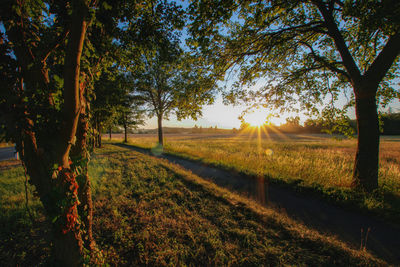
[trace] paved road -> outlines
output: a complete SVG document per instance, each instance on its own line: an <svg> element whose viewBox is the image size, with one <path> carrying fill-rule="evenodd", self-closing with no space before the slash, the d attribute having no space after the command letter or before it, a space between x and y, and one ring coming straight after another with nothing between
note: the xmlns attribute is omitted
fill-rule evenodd
<svg viewBox="0 0 400 267"><path fill-rule="evenodd" d="M0 161L2 161L15 158L15 153L14 155L15 150L14 147L6 147L4 148L0 148Z"/></svg>
<svg viewBox="0 0 400 267"><path fill-rule="evenodd" d="M263 205L285 212L288 216L301 221L306 225L323 233L336 235L341 239L350 243L353 248L360 248L362 231L364 238L369 229L368 237L366 246L368 250L392 264L400 265L400 227L360 213L359 212L346 210L321 200L308 196L296 193L288 189L275 185L269 185L265 179L259 179L245 176L205 165L199 162L193 161L170 155L165 154L158 156L181 166L186 169L190 170L195 174L203 178L210 180L218 185L240 193L254 199ZM117 145L147 154L151 154L150 150L122 144Z"/></svg>

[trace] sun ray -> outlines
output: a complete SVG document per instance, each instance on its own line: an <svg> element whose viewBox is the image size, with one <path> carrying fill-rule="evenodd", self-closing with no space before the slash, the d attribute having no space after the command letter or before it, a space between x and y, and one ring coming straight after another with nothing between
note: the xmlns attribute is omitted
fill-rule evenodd
<svg viewBox="0 0 400 267"><path fill-rule="evenodd" d="M271 140L270 134L269 133L267 127L269 128L271 128L265 125L263 125L262 129L265 134L267 139L270 140Z"/></svg>
<svg viewBox="0 0 400 267"><path fill-rule="evenodd" d="M276 134L280 137L285 140L289 140L290 138L286 135L280 131L275 127L270 127L271 131Z"/></svg>
<svg viewBox="0 0 400 267"><path fill-rule="evenodd" d="M258 126L257 128L256 126L257 132L257 148L258 156L260 159L262 152L262 146L261 131L261 127L263 126Z"/></svg>

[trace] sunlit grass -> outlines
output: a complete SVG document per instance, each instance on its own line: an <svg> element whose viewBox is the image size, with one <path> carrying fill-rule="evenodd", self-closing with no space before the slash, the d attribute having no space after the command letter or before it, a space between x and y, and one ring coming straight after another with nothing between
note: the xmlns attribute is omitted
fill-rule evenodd
<svg viewBox="0 0 400 267"><path fill-rule="evenodd" d="M229 137L200 135L194 136L167 136L164 151L175 154L246 174L252 176L263 176L273 182L281 183L292 186L298 189L304 188L312 189L323 196L336 202L358 202L357 206L379 212L379 208L393 211L394 215L400 211L400 142L382 140L380 154L379 184L380 190L371 198L375 199L372 203L370 197L360 200L358 195L351 189L352 175L356 145L356 140L337 140L317 135L285 135L281 133L260 133L259 128L252 128L247 133ZM155 145L156 141L155 137L136 135L130 138L130 143L143 147L151 147ZM393 217L390 211L387 217Z"/></svg>
<svg viewBox="0 0 400 267"><path fill-rule="evenodd" d="M163 160L156 159L139 153L119 148L112 148L119 154L108 154L109 167L105 171L96 190L95 201L95 232L97 240L101 245L111 265L173 265L220 266L239 265L243 266L278 265L373 265L377 264L372 258L358 251L351 250L344 244L330 237L323 236L272 211L210 183ZM106 151L106 156L111 147L107 146L94 158L98 159Z"/></svg>
<svg viewBox="0 0 400 267"><path fill-rule="evenodd" d="M1 265L8 266L36 266L43 262L48 257L50 249L46 241L46 237L49 230L46 224L43 223L44 218L42 205L38 199L33 196L34 188L28 184L27 186L28 194L28 208L31 215L34 220L32 221L26 208L25 179L23 168L18 162L14 160L0 162L0 259Z"/></svg>
<svg viewBox="0 0 400 267"><path fill-rule="evenodd" d="M252 201L218 187L166 161L153 158L139 153L109 145L96 151L90 164L90 173L93 187L94 213L94 234L98 247L102 249L108 263L113 266L135 266L139 265L162 266L170 265L175 266L227 266L231 265L252 266L270 265L275 266L291 265L302 266L373 266L385 264L363 251L352 250L345 244L332 237L320 234ZM0 173L0 210L0 261L11 266L33 266L49 264L50 244L44 238L51 227L43 221L43 215L41 205L37 198L32 196L32 188L29 187L30 205L34 218L34 223L30 222L24 206L24 176L22 167L11 164Z"/></svg>

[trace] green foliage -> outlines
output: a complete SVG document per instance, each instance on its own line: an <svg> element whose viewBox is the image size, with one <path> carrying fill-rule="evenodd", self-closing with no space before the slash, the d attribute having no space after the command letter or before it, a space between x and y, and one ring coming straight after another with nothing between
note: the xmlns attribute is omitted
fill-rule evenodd
<svg viewBox="0 0 400 267"><path fill-rule="evenodd" d="M213 90L215 86L215 81L211 76L211 72L203 65L200 58L182 50L180 43L181 30L184 24L184 17L182 9L177 7L175 3L171 2L158 1L143 10L138 24L127 24L126 35L121 40L121 44L126 50L126 61L123 66L130 72L130 77L133 83L132 93L146 103L146 109L149 115L166 118L174 112L179 120L188 117L195 119L201 115L201 105L212 103L213 99ZM140 43L137 39L137 31L144 32Z"/></svg>
<svg viewBox="0 0 400 267"><path fill-rule="evenodd" d="M399 57L390 58L379 70L385 73L375 73L377 68L371 67L390 40L398 38L400 26L397 14L400 7L398 1L236 1L204 1L192 1L189 9L192 21L190 28L192 38L188 43L210 60L218 71L225 74L230 72L237 73L237 81L225 95L227 102L241 102L247 104L254 102L273 110L300 112L305 111L308 115L328 119L327 124L334 126L333 131L342 130L349 135L348 127L344 127L342 122L346 120L348 108L355 106L353 88L357 82L357 72L370 78L381 77L380 81L368 82L377 88L377 103L386 106L392 99L400 97L400 92L395 86L395 78L399 76ZM343 99L343 94L348 97L348 102L337 107L339 97ZM256 91L245 91L246 87L254 85L257 80L259 82ZM337 47L341 37L347 47ZM331 124L332 116L337 118L338 125ZM349 61L354 61L354 66L350 66ZM386 65L391 68L386 73ZM227 77L221 74L222 79ZM322 9L328 13L323 14Z"/></svg>
<svg viewBox="0 0 400 267"><path fill-rule="evenodd" d="M212 103L215 83L210 74L201 64L199 59L192 56L188 53L184 53L179 47L177 43L171 44L172 48L166 55L157 47L144 53L142 57L144 64L144 68L135 70L130 74L133 81L134 93L137 97L146 103L148 112L150 117L156 115L166 119L171 113L175 113L178 119L189 117L196 119L202 114L201 109L202 105Z"/></svg>
<svg viewBox="0 0 400 267"><path fill-rule="evenodd" d="M390 113L388 114L382 114L381 118L382 124L382 134L393 135L399 135L400 133L400 113Z"/></svg>
<svg viewBox="0 0 400 267"><path fill-rule="evenodd" d="M137 126L144 123L143 118L144 112L141 110L142 100L132 95L134 88L132 83L126 75L115 66L106 70L95 83L94 88L95 98L92 103L93 124L97 122L107 129L111 128L115 125L125 126L129 128Z"/></svg>

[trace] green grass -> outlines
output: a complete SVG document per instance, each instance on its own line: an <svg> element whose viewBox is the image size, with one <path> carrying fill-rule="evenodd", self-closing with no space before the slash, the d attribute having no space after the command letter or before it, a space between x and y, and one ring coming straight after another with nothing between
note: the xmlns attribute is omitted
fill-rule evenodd
<svg viewBox="0 0 400 267"><path fill-rule="evenodd" d="M400 145L399 138L381 142L379 181L379 189L372 195L366 195L351 188L352 174L355 154L356 140L345 140L341 141L315 135L287 136L271 135L271 138L258 139L256 134L252 139L247 135L240 136L174 135L166 138L165 152L171 154L203 162L215 166L252 176L268 178L270 182L287 186L299 191L310 193L346 207L350 207L384 216L389 221L400 223ZM146 148L154 147L157 140L155 136L146 136L136 135L128 141L133 145Z"/></svg>
<svg viewBox="0 0 400 267"><path fill-rule="evenodd" d="M385 264L367 253L350 249L344 244L331 237L324 236L255 203L214 185L163 160L156 159L126 149L106 146L93 155L90 170L93 182L94 216L94 235L108 262L112 265L156 265L160 266L171 265L221 266L226 265L255 266L265 265L276 266L288 265L305 266L373 266ZM46 263L49 247L41 235L48 226L40 222L31 223L24 210L23 172L19 166L0 172L0 187L7 193L7 197L1 197L1 220L0 261L12 265L37 265ZM35 220L42 218L40 204L31 194L30 207L34 212ZM22 221L26 223L16 225L14 221ZM43 255L38 259L32 257L38 255ZM25 234L31 239L28 243Z"/></svg>
<svg viewBox="0 0 400 267"><path fill-rule="evenodd" d="M39 200L33 196L33 187L28 185L28 208L35 221L31 220L26 209L25 186L24 188L25 178L23 168L15 161L7 161L0 164L0 262L2 266L8 266L25 265L33 266L44 262L47 258L50 251L47 238L49 229L43 221L43 208Z"/></svg>

